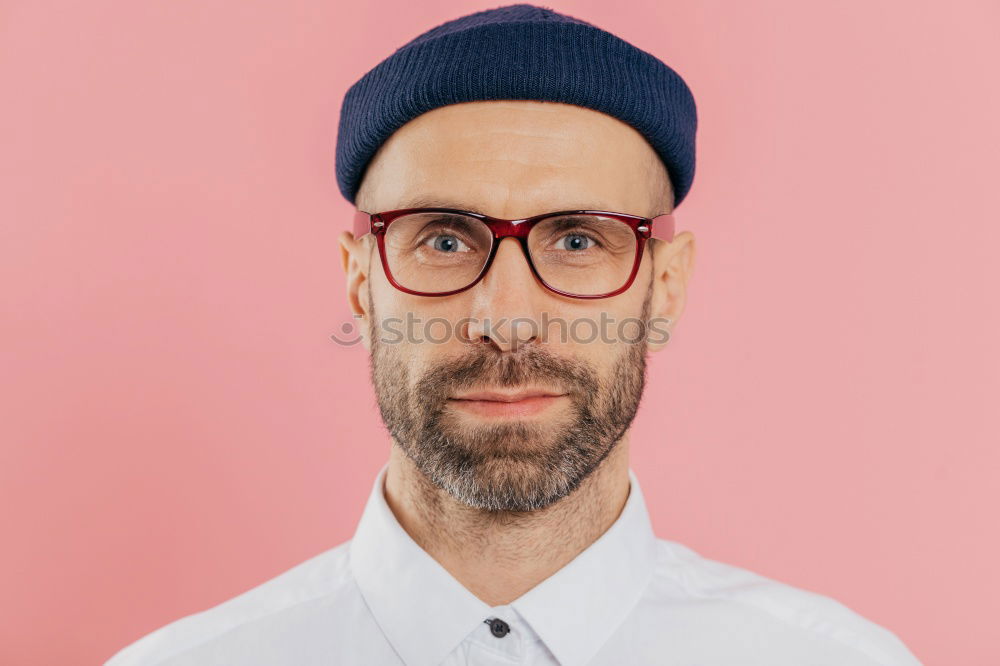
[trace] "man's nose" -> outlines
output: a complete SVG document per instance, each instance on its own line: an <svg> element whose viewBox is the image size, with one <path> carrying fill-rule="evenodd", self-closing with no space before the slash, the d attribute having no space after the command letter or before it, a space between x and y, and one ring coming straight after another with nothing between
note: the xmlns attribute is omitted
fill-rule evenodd
<svg viewBox="0 0 1000 666"><path fill-rule="evenodd" d="M518 346L535 341L540 338L538 306L544 287L537 282L526 257L517 239L508 238L501 240L489 271L472 290L474 295L471 319L467 332L468 340L489 342L501 351L514 351Z"/></svg>

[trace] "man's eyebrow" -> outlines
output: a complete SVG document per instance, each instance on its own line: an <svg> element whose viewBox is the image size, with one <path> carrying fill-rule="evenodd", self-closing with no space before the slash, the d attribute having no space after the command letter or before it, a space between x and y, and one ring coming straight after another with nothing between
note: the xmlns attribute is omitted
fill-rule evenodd
<svg viewBox="0 0 1000 666"><path fill-rule="evenodd" d="M449 208L479 213L478 208L467 203L450 200L444 197L424 196L419 196L414 198L402 201L397 207L398 209L415 208Z"/></svg>
<svg viewBox="0 0 1000 666"><path fill-rule="evenodd" d="M416 208L449 208L478 213L482 213L479 208L466 202L456 201L443 197L428 196L424 195L405 200L398 204L397 209ZM614 209L601 202L592 202L591 205L564 206L543 212L549 212L577 210L601 210L614 212Z"/></svg>

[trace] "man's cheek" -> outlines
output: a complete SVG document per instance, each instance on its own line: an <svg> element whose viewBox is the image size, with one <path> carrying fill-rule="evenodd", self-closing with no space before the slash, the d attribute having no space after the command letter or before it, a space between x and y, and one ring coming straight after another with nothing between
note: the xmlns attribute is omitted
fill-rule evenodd
<svg viewBox="0 0 1000 666"><path fill-rule="evenodd" d="M400 345L405 341L406 337L404 322L400 317L385 317L380 319L378 332L379 338L379 343L385 345Z"/></svg>

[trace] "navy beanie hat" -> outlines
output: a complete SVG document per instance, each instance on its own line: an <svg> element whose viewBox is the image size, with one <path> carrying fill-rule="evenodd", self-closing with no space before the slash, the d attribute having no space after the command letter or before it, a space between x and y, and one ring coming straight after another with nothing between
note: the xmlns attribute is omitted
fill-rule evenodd
<svg viewBox="0 0 1000 666"><path fill-rule="evenodd" d="M435 108L456 103L485 100L539 100L573 104L606 113L634 127L650 143L665 164L674 193L675 208L691 188L695 165L696 108L693 95L681 77L659 59L610 33L584 21L530 4L514 4L467 15L441 24L405 44L357 81L347 92L342 104L336 150L336 175L340 192L353 204L370 159L393 132L417 116Z"/></svg>

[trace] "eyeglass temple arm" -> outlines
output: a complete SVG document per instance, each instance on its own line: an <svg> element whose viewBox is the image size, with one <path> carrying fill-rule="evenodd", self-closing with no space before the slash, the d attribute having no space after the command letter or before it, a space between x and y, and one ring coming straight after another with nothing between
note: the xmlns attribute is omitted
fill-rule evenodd
<svg viewBox="0 0 1000 666"><path fill-rule="evenodd" d="M358 239L371 231L371 214L360 210L356 210L354 215L353 224L353 234L355 239Z"/></svg>
<svg viewBox="0 0 1000 666"><path fill-rule="evenodd" d="M675 220L673 214L662 214L651 219L650 237L670 242L673 240L675 229Z"/></svg>

